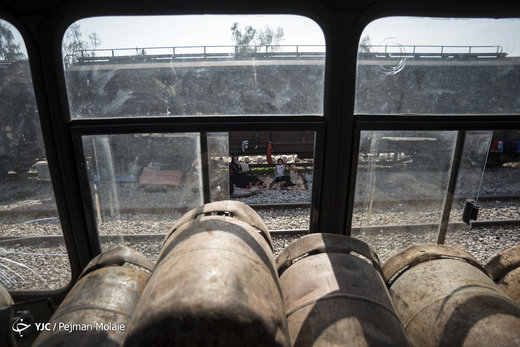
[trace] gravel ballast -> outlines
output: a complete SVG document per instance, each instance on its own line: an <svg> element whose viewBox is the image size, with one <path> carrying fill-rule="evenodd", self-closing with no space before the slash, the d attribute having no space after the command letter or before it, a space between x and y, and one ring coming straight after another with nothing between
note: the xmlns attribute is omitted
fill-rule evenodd
<svg viewBox="0 0 520 347"><path fill-rule="evenodd" d="M2 182L0 199L0 227L2 231L0 243L0 281L12 290L56 289L67 285L70 280L70 269L62 237L52 235L61 235L61 227L56 213L48 213L56 208L49 182L33 181L28 184L21 185L6 181ZM374 226L439 223L440 209L438 205L408 206L391 205L371 209L371 215L367 214L363 199L358 200L353 216L353 235L369 244L377 253L383 262L400 250L409 245L426 242L436 242L436 232L428 229L414 232L396 229L389 230L373 228L365 230L361 227L367 225ZM159 252L163 236L184 211L173 208L158 214L144 213L129 213L111 216L105 213L99 228L103 250L122 244L133 247L155 261ZM468 251L483 265L501 251L520 244L520 234L516 225L488 227L461 227L449 231L445 242ZM278 209L270 208L257 210L270 230L307 230L310 222L310 209L302 207ZM484 176L481 192L486 195L516 195L520 190L520 168L505 167L488 169ZM305 176L308 183L308 190L267 190L249 197L236 199L251 204L311 203L312 177L308 172ZM505 201L491 200L480 203L479 221L487 221L520 219L520 200ZM171 191L147 192L138 190L131 199L140 206L154 206L154 198L172 200ZM301 237L303 233L291 234L272 233L272 237L276 255L291 242ZM451 222L460 220L460 206L453 210ZM133 238L120 235L152 235L148 238ZM131 191L131 187L126 185L122 192ZM15 198L7 199L8 193Z"/></svg>

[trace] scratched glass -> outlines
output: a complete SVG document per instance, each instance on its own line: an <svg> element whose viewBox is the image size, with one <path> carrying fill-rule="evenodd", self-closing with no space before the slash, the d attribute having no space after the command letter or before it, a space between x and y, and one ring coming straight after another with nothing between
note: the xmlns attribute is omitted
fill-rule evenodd
<svg viewBox="0 0 520 347"><path fill-rule="evenodd" d="M274 198L279 204L299 202L299 207L287 206L290 215L273 217L270 211L260 207L255 208L270 230L289 230L293 232L307 233L309 229L315 135L314 131L242 131L238 132L186 133L149 133L94 135L82 136L85 174L89 183L91 203L103 251L123 244L142 252L152 259L157 257L162 241L175 222L189 209L200 206L206 201L236 200L251 205L270 205ZM241 173L232 177L230 167L231 155L236 155ZM280 179L275 180L274 167L279 158L286 164ZM204 171L207 167L207 178Z"/></svg>
<svg viewBox="0 0 520 347"><path fill-rule="evenodd" d="M520 109L520 101L517 95L517 82L520 78L520 40L517 34L520 30L520 19L467 19L445 18L389 17L373 21L365 28L361 36L358 51L355 104L355 115L400 115L501 114L518 113Z"/></svg>
<svg viewBox="0 0 520 347"><path fill-rule="evenodd" d="M23 40L16 28L7 22L0 20L4 35L3 39L10 40L12 44L0 52L0 236L0 283L10 291L43 290L54 290L66 286L70 281L70 266L59 219L45 152L28 59Z"/></svg>
<svg viewBox="0 0 520 347"><path fill-rule="evenodd" d="M463 223L462 216L466 200L477 201L493 131L361 131L351 234L375 248L383 262L400 249L418 243L437 243L440 238L449 245L458 231L469 231L469 225ZM379 240L383 237L388 240L382 248ZM450 185L451 174L456 179L456 185Z"/></svg>
<svg viewBox="0 0 520 347"><path fill-rule="evenodd" d="M95 17L79 20L69 27L63 38L62 50L71 119L104 118L251 115L322 115L323 109L325 47L324 33L315 22L305 17L293 15L186 15L182 16Z"/></svg>

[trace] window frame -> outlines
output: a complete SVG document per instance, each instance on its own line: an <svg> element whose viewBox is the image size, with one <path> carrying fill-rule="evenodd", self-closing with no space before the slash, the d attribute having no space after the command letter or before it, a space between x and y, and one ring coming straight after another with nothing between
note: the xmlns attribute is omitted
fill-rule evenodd
<svg viewBox="0 0 520 347"><path fill-rule="evenodd" d="M489 4L482 4L476 6L469 12L463 3L451 5L443 1L437 6L430 4L423 5L416 2L406 4L406 2L393 3L394 7L388 3L375 5L367 9L358 19L354 25L358 41L350 42L350 49L356 45L356 49L349 51L349 62L354 61L350 69L354 77L352 83L346 87L346 91L352 99L350 116L352 135L352 144L353 152L350 157L349 190L346 194L348 198L345 218L342 228L344 234L350 237L353 216L360 134L365 130L400 130L407 131L434 130L441 131L498 130L516 128L520 128L520 113L493 115L486 114L476 115L447 114L441 115L426 115L422 114L410 115L384 115L375 113L367 114L354 114L356 83L358 44L365 28L372 22L382 18L395 16L404 17L473 18L520 18L520 7L516 5L514 10L506 6L499 4L495 7Z"/></svg>
<svg viewBox="0 0 520 347"><path fill-rule="evenodd" d="M505 1L495 2L446 1L436 2L401 0L339 3L328 0L265 2L259 12L259 5L227 0L217 3L178 3L162 1L141 2L117 0L106 2L43 4L35 0L21 3L0 0L0 10L2 17L16 27L23 36L27 49L41 125L62 228L70 260L72 278L69 287L53 292L30 292L12 293L15 300L27 300L49 295L58 302L64 297L90 259L101 251L93 223L92 205L84 197L89 196L78 150L78 139L81 134L102 134L108 131L128 132L153 131L194 131L223 129L234 130L248 130L252 117L233 116L216 125L182 118L178 120L155 118L150 120L136 119L99 123L82 120L70 121L61 56L61 40L68 26L79 19L96 16L211 13L218 14L295 14L309 17L322 28L326 41L326 50L323 116L315 120L306 115L304 120L311 123L297 129L316 131L315 161L311 232L349 233L352 214L357 163L357 147L361 130L474 130L520 128L520 114L505 116L445 116L433 117L362 115L363 119L354 116L355 86L358 42L365 27L370 21L389 16L412 16L478 18L503 18L520 17L520 5ZM255 120L266 130L294 130L300 118L292 116L273 119L269 117Z"/></svg>
<svg viewBox="0 0 520 347"><path fill-rule="evenodd" d="M81 137L85 135L127 134L146 132L163 133L235 131L256 129L260 131L312 131L316 133L315 153L323 152L328 110L323 109L323 116L303 115L220 116L204 117L168 117L109 119L70 119L64 71L61 62L61 39L69 25L80 19L98 16L112 16L120 13L101 8L95 10L89 9L88 16L75 6L64 6L46 19L42 37L54 37L48 42L42 42L43 58L40 64L51 67L42 72L47 88L58 90L50 101L52 117L50 121L59 135L54 141L58 142L57 147L61 148L61 168L69 174L60 178L73 189L64 192L68 199L67 205L72 207L71 212L82 211L82 226L75 225L69 228L67 233L84 235L83 250L90 255L80 255L82 262L77 268L82 269L91 258L101 252L89 186L85 170L81 142ZM321 201L320 187L321 173L315 169L312 201L313 211L318 211ZM305 10L298 11L268 11L261 14L290 14L306 16ZM325 82L330 74L330 55L328 51L325 63ZM314 212L310 230L317 230L319 220ZM321 26L328 46L327 32L316 18L307 16ZM129 11L124 15L149 15L154 13L142 13ZM70 247L70 252L75 253L81 247L76 243ZM198 14L198 11L180 13L170 10L167 14ZM319 8L320 16L332 16L321 8ZM221 9L215 13L235 14L235 11L225 11ZM238 14L257 14L251 11L242 11ZM324 87L324 100L326 97L326 87ZM73 275L73 284L78 276ZM335 78L338 85L341 79ZM340 88L332 88L338 92Z"/></svg>

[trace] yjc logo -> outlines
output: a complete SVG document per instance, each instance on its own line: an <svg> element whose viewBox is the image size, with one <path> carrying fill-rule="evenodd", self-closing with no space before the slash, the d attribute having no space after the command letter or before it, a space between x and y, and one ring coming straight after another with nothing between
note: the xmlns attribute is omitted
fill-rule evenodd
<svg viewBox="0 0 520 347"><path fill-rule="evenodd" d="M30 323L26 321L25 322L23 318L17 318L12 325L12 329L13 331L18 333L20 337L24 337L23 333L25 333L25 331L31 327L31 323Z"/></svg>

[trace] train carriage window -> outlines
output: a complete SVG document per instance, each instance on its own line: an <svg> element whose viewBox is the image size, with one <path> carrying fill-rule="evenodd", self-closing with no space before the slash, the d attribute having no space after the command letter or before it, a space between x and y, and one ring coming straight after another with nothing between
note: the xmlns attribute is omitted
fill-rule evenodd
<svg viewBox="0 0 520 347"><path fill-rule="evenodd" d="M515 33L520 30L520 19L470 19L391 17L379 19L369 24L362 34L358 51L357 74L354 118L359 121L369 116L404 115L403 128L392 130L374 130L369 123L382 127L376 120L364 122L359 133L359 150L351 234L366 241L379 252L383 261L398 250L412 244L427 242L449 243L471 251L475 237L492 231L470 230L468 215L478 203L481 185L491 159L502 151L505 142L511 148L517 143L509 136L488 130L484 131L414 131L414 122L428 115L494 115L519 113L520 108L515 85L520 76L520 45ZM480 212L485 219L489 211ZM489 201L482 204L488 208Z"/></svg>
<svg viewBox="0 0 520 347"><path fill-rule="evenodd" d="M59 219L43 142L27 54L23 40L17 29L6 21L0 20L0 207L0 283L10 291L43 290L52 290L64 287L70 282L70 266Z"/></svg>
<svg viewBox="0 0 520 347"><path fill-rule="evenodd" d="M325 48L323 32L315 22L307 18L294 15L188 15L184 16L100 17L83 19L70 26L63 39L63 57L71 118L93 118L154 117L236 115L322 115Z"/></svg>
<svg viewBox="0 0 520 347"><path fill-rule="evenodd" d="M191 15L182 16L99 17L80 20L69 27L63 39L63 60L71 117L75 122L94 117L108 123L114 118L133 118L168 117L174 125L182 115L199 117L274 115L289 123L292 116L322 116L325 51L324 35L319 26L308 18L292 15ZM269 229L298 235L309 231L314 151L316 129L292 131L274 131L261 128L240 131L200 132L196 126L192 132L171 132L81 135L82 152L90 191L90 200L103 250L122 243L142 251L153 258L157 255L162 240L175 221L187 210L207 202L227 199L238 200L253 206L264 219ZM233 157L241 174L233 175ZM279 158L285 166L277 168ZM277 205L277 212L273 214L273 204Z"/></svg>
<svg viewBox="0 0 520 347"><path fill-rule="evenodd" d="M458 244L466 240L460 235L468 235L470 227L463 223L462 216L466 201L477 201L492 133L491 131L470 131L466 132L448 131L362 131L361 135L356 182L355 204L353 213L352 234L366 241L379 251L379 255L384 261L396 251L409 245L427 242L453 243ZM451 182L452 175L456 178L455 182Z"/></svg>
<svg viewBox="0 0 520 347"><path fill-rule="evenodd" d="M520 77L520 45L516 35L520 30L520 19L466 19L444 18L389 17L372 21L362 33L358 54L356 89L355 114L378 114L382 115L403 114L407 115L430 114L501 114L518 113L520 109L520 102L515 93L515 84Z"/></svg>
<svg viewBox="0 0 520 347"><path fill-rule="evenodd" d="M196 133L168 134L162 133L141 133L135 134L86 136L82 138L86 167L91 193L91 198L96 217L97 226L103 248L108 249L122 243L133 247L149 255L157 253L164 235L184 212L203 203L203 197L200 154L200 135ZM224 153L211 153L217 161L228 153L224 142ZM218 133L209 142L218 143ZM217 184L226 184L217 180Z"/></svg>
<svg viewBox="0 0 520 347"><path fill-rule="evenodd" d="M141 251L153 258L157 256L164 236L179 217L189 209L210 201L229 200L241 201L253 207L264 220L270 231L297 236L309 231L314 149L314 131L243 131L239 132L197 133L148 133L105 135L91 135L82 137L83 150L92 203L102 247L108 249L119 244L125 244ZM204 162L207 162L208 175L207 180L208 192L204 192ZM233 172L231 160L236 157L237 176ZM280 159L286 166L281 170L276 166ZM273 234L273 238L276 243L278 238Z"/></svg>

